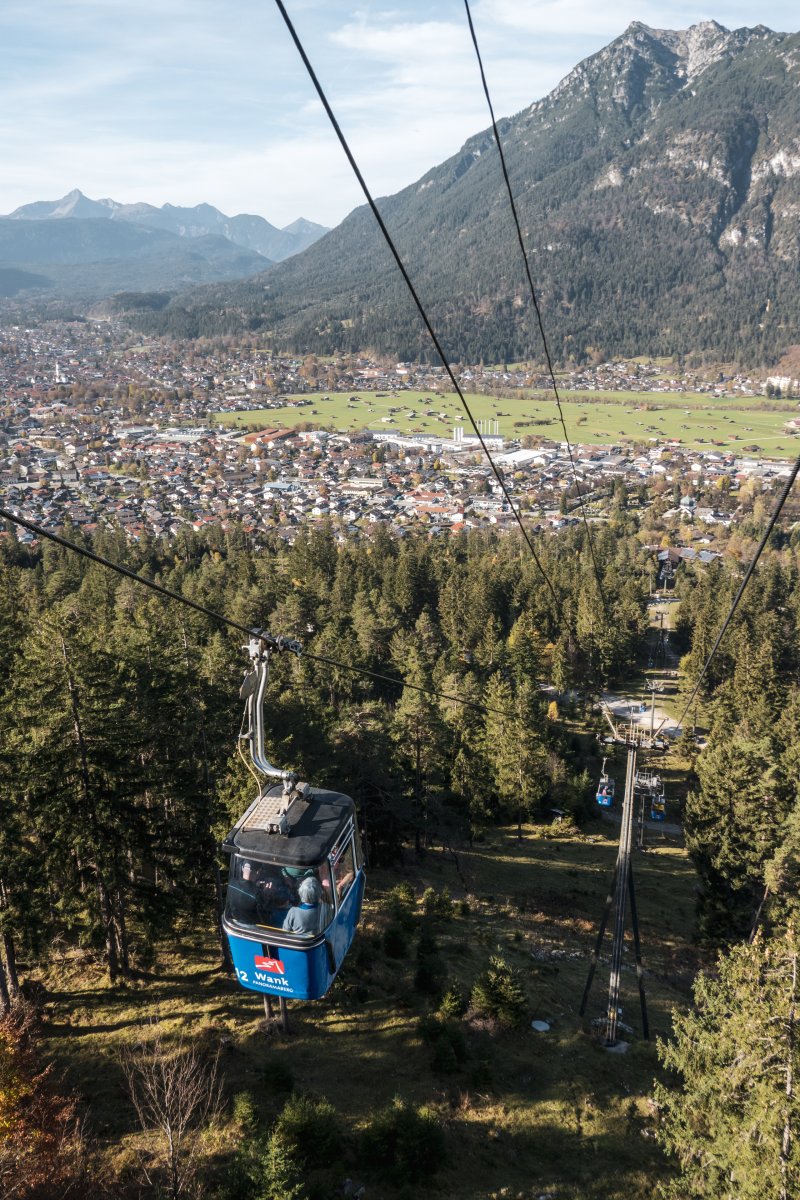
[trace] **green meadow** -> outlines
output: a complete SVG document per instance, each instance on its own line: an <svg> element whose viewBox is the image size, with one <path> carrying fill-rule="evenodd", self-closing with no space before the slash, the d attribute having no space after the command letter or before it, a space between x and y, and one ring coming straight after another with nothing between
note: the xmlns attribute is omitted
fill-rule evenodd
<svg viewBox="0 0 800 1200"><path fill-rule="evenodd" d="M678 438L687 448L759 453L778 458L793 458L797 451L796 437L786 432L783 425L800 407L796 403L743 398L716 398L700 394L601 392L561 392L561 405L570 442L607 444ZM398 393L357 392L288 396L288 401L308 401L302 406L217 414L214 419L221 424L244 430L281 426L292 427L305 423L346 432L372 427L449 436L456 423L471 432L469 421L456 394L411 391ZM532 436L559 440L564 436L554 399L534 393L499 399L478 393L465 396L476 420L496 419L505 438Z"/></svg>

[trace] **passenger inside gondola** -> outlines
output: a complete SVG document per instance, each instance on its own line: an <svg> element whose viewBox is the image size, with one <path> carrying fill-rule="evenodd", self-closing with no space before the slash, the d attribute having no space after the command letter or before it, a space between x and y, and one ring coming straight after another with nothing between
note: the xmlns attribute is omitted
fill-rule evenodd
<svg viewBox="0 0 800 1200"><path fill-rule="evenodd" d="M260 916L259 894L257 883L257 870L248 860L238 860L234 874L229 881L227 900L231 916L237 921L244 924L255 924L259 922Z"/></svg>
<svg viewBox="0 0 800 1200"><path fill-rule="evenodd" d="M284 931L305 936L311 936L321 932L326 928L333 916L333 907L324 901L322 886L317 878L312 876L302 880L299 887L299 904L291 907L286 914L283 926Z"/></svg>
<svg viewBox="0 0 800 1200"><path fill-rule="evenodd" d="M282 928L287 911L296 902L296 893L282 876L279 868L245 860L236 860L233 872L228 884L227 905L229 916L242 925L264 925L276 928Z"/></svg>
<svg viewBox="0 0 800 1200"><path fill-rule="evenodd" d="M355 877L356 870L352 844L349 839L334 862L334 874L337 898L342 899L348 890Z"/></svg>
<svg viewBox="0 0 800 1200"><path fill-rule="evenodd" d="M242 859L235 860L227 894L227 915L241 925L264 926L302 935L317 933L327 927L334 915L336 902L348 889L354 878L354 867L352 847L337 860L333 875L328 861L315 867L284 867Z"/></svg>
<svg viewBox="0 0 800 1200"><path fill-rule="evenodd" d="M286 879L283 873L276 867L268 865L262 866L263 878L261 885L261 901L267 924L278 928L282 927L286 913L295 901L296 893L294 882Z"/></svg>

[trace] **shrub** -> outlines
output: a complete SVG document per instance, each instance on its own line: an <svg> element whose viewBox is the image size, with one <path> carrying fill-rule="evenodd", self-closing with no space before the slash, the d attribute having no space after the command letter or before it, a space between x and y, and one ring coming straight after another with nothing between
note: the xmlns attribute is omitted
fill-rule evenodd
<svg viewBox="0 0 800 1200"><path fill-rule="evenodd" d="M467 1049L463 1031L457 1021L445 1020L435 1016L429 1016L422 1019L419 1026L423 1038L432 1048L431 1065L434 1071L449 1072L457 1070L467 1060Z"/></svg>
<svg viewBox="0 0 800 1200"><path fill-rule="evenodd" d="M269 1136L264 1157L261 1186L255 1193L254 1200L326 1200L336 1188L336 1180L340 1172L342 1137L335 1109L326 1099L294 1094L286 1102Z"/></svg>
<svg viewBox="0 0 800 1200"><path fill-rule="evenodd" d="M438 1012L440 1017L444 1019L457 1019L463 1016L467 1009L468 1005L467 1000L460 988L456 985L452 985L444 994L441 1001Z"/></svg>
<svg viewBox="0 0 800 1200"><path fill-rule="evenodd" d="M361 934L351 954L351 961L355 970L360 974L368 975L377 958L377 944L375 939L365 934Z"/></svg>
<svg viewBox="0 0 800 1200"><path fill-rule="evenodd" d="M451 1042L445 1037L441 1037L434 1043L431 1066L436 1073L448 1074L457 1071L459 1067L458 1060Z"/></svg>
<svg viewBox="0 0 800 1200"><path fill-rule="evenodd" d="M233 1119L248 1133L255 1130L257 1122L255 1107L252 1095L248 1090L235 1094L233 1101Z"/></svg>
<svg viewBox="0 0 800 1200"><path fill-rule="evenodd" d="M58 1094L47 1069L42 1070L33 1039L35 1026L32 1013L23 1002L16 1004L13 1012L0 1017L0 1194L4 1197L64 1196L80 1189L91 1195L93 1181L85 1173L85 1152L75 1100Z"/></svg>
<svg viewBox="0 0 800 1200"><path fill-rule="evenodd" d="M392 922L401 926L404 930L409 931L413 928L415 920L416 901L413 890L408 882L404 882L391 889L386 896L385 906Z"/></svg>
<svg viewBox="0 0 800 1200"><path fill-rule="evenodd" d="M340 1157L341 1133L336 1112L332 1104L324 1098L315 1098L307 1095L297 1094L289 1097L276 1122L269 1140L279 1139L290 1153L303 1167L310 1169L326 1166Z"/></svg>
<svg viewBox="0 0 800 1200"><path fill-rule="evenodd" d="M440 994L446 975L446 968L442 958L426 958L420 961L414 975L414 989L423 995L436 997Z"/></svg>
<svg viewBox="0 0 800 1200"><path fill-rule="evenodd" d="M491 956L487 970L474 984L471 995L471 1005L477 1013L495 1018L504 1028L517 1027L525 1021L527 1013L527 1001L519 979L519 973L498 956Z"/></svg>
<svg viewBox="0 0 800 1200"><path fill-rule="evenodd" d="M294 1091L295 1083L293 1072L287 1063L280 1058L275 1058L268 1061L262 1069L261 1075L264 1085L277 1094L286 1095Z"/></svg>
<svg viewBox="0 0 800 1200"><path fill-rule="evenodd" d="M438 893L433 887L429 887L423 892L422 903L423 911L426 916L438 916L448 918L453 915L453 904L448 887L443 887Z"/></svg>
<svg viewBox="0 0 800 1200"><path fill-rule="evenodd" d="M445 981L447 972L446 964L439 953L438 945L431 931L423 927L417 949L417 969L415 974L414 985L415 989L423 994L436 996L440 993Z"/></svg>
<svg viewBox="0 0 800 1200"><path fill-rule="evenodd" d="M383 946L385 954L390 958L399 959L406 957L408 952L408 945L406 935L402 927L398 924L393 923L387 926L383 934Z"/></svg>
<svg viewBox="0 0 800 1200"><path fill-rule="evenodd" d="M386 1179L397 1184L421 1182L434 1174L443 1161L445 1153L444 1135L435 1113L427 1107L417 1109L397 1096L393 1102L374 1116L362 1135L361 1148L365 1163Z"/></svg>
<svg viewBox="0 0 800 1200"><path fill-rule="evenodd" d="M263 1186L255 1190L252 1200L309 1200L309 1192L304 1185L304 1171L279 1137L271 1136L268 1141L263 1161Z"/></svg>

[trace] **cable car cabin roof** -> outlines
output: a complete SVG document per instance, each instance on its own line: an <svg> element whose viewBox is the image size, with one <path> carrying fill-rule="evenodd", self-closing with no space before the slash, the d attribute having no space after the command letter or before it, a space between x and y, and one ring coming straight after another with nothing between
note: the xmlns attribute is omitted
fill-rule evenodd
<svg viewBox="0 0 800 1200"><path fill-rule="evenodd" d="M288 810L289 834L270 833L268 826L275 816L284 799L282 785L276 785L254 801L230 832L222 846L223 853L253 856L255 860L274 862L282 866L310 866L318 863L326 857L355 813L355 805L350 796L320 788L309 788L309 799L294 798Z"/></svg>

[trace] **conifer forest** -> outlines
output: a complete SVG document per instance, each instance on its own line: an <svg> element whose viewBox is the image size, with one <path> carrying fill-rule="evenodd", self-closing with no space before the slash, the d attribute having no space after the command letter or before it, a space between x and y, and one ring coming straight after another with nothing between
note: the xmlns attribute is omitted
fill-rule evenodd
<svg viewBox="0 0 800 1200"><path fill-rule="evenodd" d="M520 537L479 531L446 539L392 536L379 525L356 541L329 527L256 546L240 528L131 545L121 533L65 536L235 623L302 641L302 655L273 655L266 705L270 760L354 798L369 871L363 923L342 973L325 1000L290 1006L288 1033L232 981L219 922L226 880L219 844L256 792L238 749L243 634L58 545L0 540L0 831L2 958L0 977L0 1196L36 1199L71 1195L324 1198L343 1196L588 1196L792 1197L799 1185L796 895L800 865L800 616L797 537L774 533L697 697L707 741L701 751L688 723L660 766L671 790L669 822L682 825L686 845L657 838L636 865L654 1042L635 1036L625 1059L604 1052L576 1012L615 854L615 826L600 822L594 797L606 728L597 697L630 691L655 636L647 611L653 558L635 515L621 507L588 547L580 526L539 543L540 570ZM689 696L742 578L751 543L743 537L712 564L681 568L674 585L672 643L680 658L676 703ZM605 978L602 954L592 1012L602 1012Z"/></svg>

